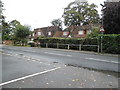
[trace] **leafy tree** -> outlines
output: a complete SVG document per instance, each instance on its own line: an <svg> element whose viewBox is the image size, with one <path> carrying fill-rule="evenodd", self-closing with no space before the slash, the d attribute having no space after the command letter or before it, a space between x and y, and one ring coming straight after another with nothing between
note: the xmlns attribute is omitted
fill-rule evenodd
<svg viewBox="0 0 120 90"><path fill-rule="evenodd" d="M5 21L5 17L3 16L2 16L1 27L2 36L2 40L10 40L11 38L10 34L10 30L9 23Z"/></svg>
<svg viewBox="0 0 120 90"><path fill-rule="evenodd" d="M3 17L2 12L4 9L3 8L3 4L1 0L0 1L0 19L2 19L2 15Z"/></svg>
<svg viewBox="0 0 120 90"><path fill-rule="evenodd" d="M50 23L54 26L59 26L57 27L62 28L62 21L59 19L55 19Z"/></svg>
<svg viewBox="0 0 120 90"><path fill-rule="evenodd" d="M9 23L5 21L5 17L2 12L4 10L3 7L4 6L1 0L0 1L0 33L2 37L2 40L10 40L11 39L10 35L10 31L9 28L10 30ZM0 36L0 38L1 38L1 37Z"/></svg>
<svg viewBox="0 0 120 90"><path fill-rule="evenodd" d="M3 4L1 0L0 1L0 33L2 33L2 20L4 19L2 14L3 8Z"/></svg>
<svg viewBox="0 0 120 90"><path fill-rule="evenodd" d="M84 24L83 25L90 23L99 23L100 20L98 12L96 9L98 7L94 4L90 4L89 6L88 2L83 2L73 1L75 2L71 2L64 10L63 16L64 20L64 24L67 26L74 25L78 25L76 26Z"/></svg>
<svg viewBox="0 0 120 90"><path fill-rule="evenodd" d="M9 24L10 28L10 34L12 39L14 40L15 34L17 32L16 28L18 28L16 27L22 24L20 22L16 20L12 20Z"/></svg>
<svg viewBox="0 0 120 90"><path fill-rule="evenodd" d="M99 27L93 27L92 30L92 32L86 36L89 38L94 38L98 37L99 33L100 35Z"/></svg>
<svg viewBox="0 0 120 90"><path fill-rule="evenodd" d="M5 21L5 17L3 17L2 22L2 40L14 40L14 38L16 30L17 25L21 25L19 21L15 20L14 20L9 23Z"/></svg>
<svg viewBox="0 0 120 90"><path fill-rule="evenodd" d="M25 25L24 26L20 25L17 25L16 29L15 38L14 36L15 40L16 41L22 44L23 45L27 43L27 37L29 36L30 32L30 27Z"/></svg>
<svg viewBox="0 0 120 90"><path fill-rule="evenodd" d="M120 19L120 2L105 2L103 12L103 25L105 30L105 34L120 34L120 21L119 23Z"/></svg>

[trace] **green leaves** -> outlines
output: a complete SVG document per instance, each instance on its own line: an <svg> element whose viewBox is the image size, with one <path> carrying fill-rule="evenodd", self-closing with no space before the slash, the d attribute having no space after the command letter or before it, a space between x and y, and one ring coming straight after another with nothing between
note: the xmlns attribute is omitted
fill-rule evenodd
<svg viewBox="0 0 120 90"><path fill-rule="evenodd" d="M90 23L90 22L95 23L99 23L100 21L99 15L96 9L98 7L94 4L89 5L87 2L81 2L79 3L75 2L71 2L64 10L63 16L64 20L64 24L67 26L73 25L77 25L76 26L84 24L84 25Z"/></svg>
<svg viewBox="0 0 120 90"><path fill-rule="evenodd" d="M30 30L28 26L26 26L18 25L16 28L16 33L15 34L16 38L23 39L25 39L30 33L30 31L28 30Z"/></svg>
<svg viewBox="0 0 120 90"><path fill-rule="evenodd" d="M104 6L103 13L103 24L105 29L105 33L108 34L119 34L120 32L120 22L119 24L120 18L120 2L110 2L112 3L108 2L109 3L106 2Z"/></svg>
<svg viewBox="0 0 120 90"><path fill-rule="evenodd" d="M62 28L62 21L59 19L53 19L55 20L51 21L51 24L54 26L59 26L57 27Z"/></svg>

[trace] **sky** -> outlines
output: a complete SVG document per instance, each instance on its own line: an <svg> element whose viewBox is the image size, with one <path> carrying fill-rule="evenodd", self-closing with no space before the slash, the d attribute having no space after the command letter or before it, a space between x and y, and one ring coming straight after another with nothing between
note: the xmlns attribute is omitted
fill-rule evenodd
<svg viewBox="0 0 120 90"><path fill-rule="evenodd" d="M3 15L6 16L6 21L18 20L22 25L27 25L31 26L31 30L36 29L34 28L39 28L44 27L51 26L51 22L54 18L55 19L61 18L65 7L67 7L67 5L71 2L76 1L74 0L3 0L1 1L5 4L4 5L5 10L3 11ZM98 9L99 14L101 14L101 8L100 3L102 3L102 5L105 0L88 0L89 5L90 4L93 3L97 5L98 6L97 11Z"/></svg>

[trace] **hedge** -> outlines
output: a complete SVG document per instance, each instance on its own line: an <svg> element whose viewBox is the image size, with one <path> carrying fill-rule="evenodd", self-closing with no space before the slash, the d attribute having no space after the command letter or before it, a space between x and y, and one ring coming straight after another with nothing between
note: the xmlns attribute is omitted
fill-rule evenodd
<svg viewBox="0 0 120 90"><path fill-rule="evenodd" d="M88 39L73 38L40 38L37 40L41 43L41 47L46 47L46 42L48 46L48 48L57 48L57 44L59 44L59 48L62 49L67 49L68 48L67 44L68 44L70 45L70 49L77 50L79 50L79 46L80 44L83 45L97 45L97 39L92 39L86 38ZM82 47L82 50L97 51L97 47Z"/></svg>
<svg viewBox="0 0 120 90"><path fill-rule="evenodd" d="M38 38L38 40L41 44L41 47L46 47L46 42L48 46L48 48L57 48L57 43L60 44L70 44L70 49L77 50L79 50L79 45L99 45L99 46L101 50L101 37L103 37L102 39L103 47L102 51L104 51L101 53L109 53L116 54L120 54L120 47L119 49L120 45L120 34L110 34L106 35L100 35L96 38ZM93 51L97 52L98 48L97 46L95 47L96 46L92 47L94 46L89 46L85 47L87 46L82 46L82 48L80 49L87 51ZM63 49L67 49L68 46L66 45L59 45L59 48Z"/></svg>
<svg viewBox="0 0 120 90"><path fill-rule="evenodd" d="M103 53L109 53L116 54L120 54L120 34L109 34L105 35L102 35L104 36L100 35L99 36L99 42L101 42L101 36L103 37L102 41L103 45ZM100 43L99 44L100 46Z"/></svg>

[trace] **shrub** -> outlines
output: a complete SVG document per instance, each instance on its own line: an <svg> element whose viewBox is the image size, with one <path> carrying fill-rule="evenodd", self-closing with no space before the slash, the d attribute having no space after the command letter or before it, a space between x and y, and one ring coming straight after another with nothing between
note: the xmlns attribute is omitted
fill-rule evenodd
<svg viewBox="0 0 120 90"><path fill-rule="evenodd" d="M57 43L62 44L70 44L70 49L77 50L79 50L79 46L80 44L83 45L97 45L101 46L101 39L101 35L97 35L99 36L96 38L87 38L81 39L83 38L40 38L37 40L41 43L41 47L46 47L46 43L48 43L48 47L51 48L57 48ZM103 49L103 53L109 53L116 54L120 54L120 47L119 49L120 45L120 34L109 34L105 35L102 36L103 37L102 39L103 47L102 51ZM82 46L82 48L80 49L87 51L96 51L97 53L98 47L96 46L89 46L85 47L87 46ZM59 45L59 48L62 49L66 49L69 47L66 45ZM101 47L100 48L101 50Z"/></svg>

